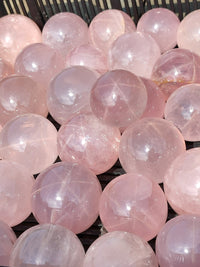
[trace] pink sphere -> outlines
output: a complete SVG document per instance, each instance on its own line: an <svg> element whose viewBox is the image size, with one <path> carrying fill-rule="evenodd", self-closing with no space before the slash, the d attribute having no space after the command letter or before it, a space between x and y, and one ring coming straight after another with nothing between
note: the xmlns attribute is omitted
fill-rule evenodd
<svg viewBox="0 0 200 267"><path fill-rule="evenodd" d="M99 200L102 192L100 183L95 174L85 167L76 163L62 162L52 165L42 172L37 178L32 191L32 212L39 223L49 223L62 225L77 234L82 232L89 228L94 223L98 216L98 212Z"/></svg>
<svg viewBox="0 0 200 267"><path fill-rule="evenodd" d="M85 67L81 66L74 66L64 70L55 77L51 82L49 87L47 91L47 103L49 111L53 117L58 123L62 124L77 114L84 112L91 111L90 104L90 93L92 88L98 77L97 73Z"/></svg>
<svg viewBox="0 0 200 267"><path fill-rule="evenodd" d="M137 31L142 32L144 32L150 34L156 41L160 48L161 52L162 53L166 51L175 47L177 43L177 30L180 23L179 19L178 18L175 13L166 8L154 8L150 10L149 10L145 13L142 16L139 20L137 26Z"/></svg>
<svg viewBox="0 0 200 267"><path fill-rule="evenodd" d="M167 222L158 235L156 241L156 252L160 267L199 267L200 257L199 239L200 233L200 216L185 215L181 215L174 218Z"/></svg>
<svg viewBox="0 0 200 267"><path fill-rule="evenodd" d="M88 38L88 27L85 21L79 16L75 14L68 12L63 12L55 15L50 18L46 23L43 28L42 33L42 42L46 44L59 51L64 57L75 48L83 44L89 43Z"/></svg>
<svg viewBox="0 0 200 267"><path fill-rule="evenodd" d="M167 214L168 210L166 198L160 186L153 180L145 176L135 173L128 173L120 176L112 180L105 188L100 199L99 212L101 220L107 231L125 231L133 233L139 236L143 239L147 241L155 237L167 219Z"/></svg>
<svg viewBox="0 0 200 267"><path fill-rule="evenodd" d="M102 123L95 116L91 114L81 114L74 117L69 121L61 126L58 132L58 150L61 160L66 161L73 162L77 162L82 164L86 166L90 169L96 174L104 173L108 170L114 165L118 158L118 154L120 138L121 137L120 132L118 128L109 126Z"/></svg>
<svg viewBox="0 0 200 267"><path fill-rule="evenodd" d="M122 70L113 70L103 75L98 79L91 92L90 100L91 108L96 117L106 123L118 127L127 127L131 123L139 118L143 113L146 107L147 99L147 94L146 89L140 78L139 78L132 73L128 71Z"/></svg>
<svg viewBox="0 0 200 267"><path fill-rule="evenodd" d="M91 245L87 251L84 261L83 267L121 267L119 266L128 267L158 267L157 260L154 252L148 243L144 241L139 237L131 233L120 231L113 232L107 233L100 237Z"/></svg>
<svg viewBox="0 0 200 267"><path fill-rule="evenodd" d="M22 222L30 215L31 211L31 193L34 182L34 179L29 170L24 167L16 162L9 161L5 160L0 160L0 182L1 186L0 195L0 218L6 223L10 226L14 226Z"/></svg>
<svg viewBox="0 0 200 267"><path fill-rule="evenodd" d="M11 267L23 267L27 266L48 267L52 266L59 267L77 267L82 266L85 255L83 247L80 241L74 233L67 229L59 225L44 224L32 227L25 231L18 239L11 254L9 265Z"/></svg>
<svg viewBox="0 0 200 267"><path fill-rule="evenodd" d="M89 26L89 35L91 43L105 54L107 55L109 49L114 41L121 35L125 33L132 32L134 32L136 29L135 25L132 19L124 12L119 10L112 9L110 10L105 10L96 15L91 22Z"/></svg>
<svg viewBox="0 0 200 267"><path fill-rule="evenodd" d="M186 151L185 144L183 137L179 131L172 123L160 118L144 118L139 120L126 129L123 134L120 143L119 154L119 158L122 166L126 172L137 172L141 174L149 177L153 179L159 183L163 182L164 176L167 170L176 157Z"/></svg>
<svg viewBox="0 0 200 267"><path fill-rule="evenodd" d="M14 70L12 65L6 61L1 58L0 59L0 81L4 78L14 73Z"/></svg>
<svg viewBox="0 0 200 267"><path fill-rule="evenodd" d="M26 166L32 174L38 173L47 167L55 161L58 155L57 148L57 131L54 125L50 121L43 117L39 115L33 114L24 114L16 117L11 120L5 125L0 133L0 158L15 161L22 164Z"/></svg>
<svg viewBox="0 0 200 267"><path fill-rule="evenodd" d="M152 73L153 66L160 56L160 49L155 40L149 35L145 33L137 32L132 32L134 33L129 33L121 35L118 39L114 42L109 51L109 65L110 69L124 69L132 72L136 75L141 76L146 78L150 78Z"/></svg>
<svg viewBox="0 0 200 267"><path fill-rule="evenodd" d="M13 65L18 54L28 45L35 43L41 42L41 32L40 30L33 20L25 16L17 14L10 14L0 18L0 57Z"/></svg>

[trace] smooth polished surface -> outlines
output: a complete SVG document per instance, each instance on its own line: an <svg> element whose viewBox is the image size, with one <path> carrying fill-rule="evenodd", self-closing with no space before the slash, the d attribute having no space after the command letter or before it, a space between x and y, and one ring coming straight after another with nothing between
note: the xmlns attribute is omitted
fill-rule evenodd
<svg viewBox="0 0 200 267"><path fill-rule="evenodd" d="M120 231L114 231L116 232L107 233L95 240L95 242L91 245L87 251L84 262L83 267L117 267L158 267L157 260L155 254L149 244L137 236L131 233Z"/></svg>
<svg viewBox="0 0 200 267"><path fill-rule="evenodd" d="M12 65L6 61L1 58L0 59L0 81L4 78L14 73L14 70Z"/></svg>
<svg viewBox="0 0 200 267"><path fill-rule="evenodd" d="M139 236L144 240L148 241L156 236L167 219L167 214L168 210L166 198L160 186L154 181L146 176L141 175L136 173L124 174L112 180L105 188L100 199L99 213L102 222L107 231L125 231L133 233Z"/></svg>
<svg viewBox="0 0 200 267"><path fill-rule="evenodd" d="M67 229L61 226L57 225L47 224L43 224L32 227L27 230L20 236L15 244L14 248L11 255L9 266L12 267L63 267L80 267L82 266L85 254L83 247L80 241L74 233Z"/></svg>
<svg viewBox="0 0 200 267"><path fill-rule="evenodd" d="M185 145L184 138L176 127L171 123L163 119L157 118L144 118L139 120L126 129L123 134L120 143L119 154L119 158L122 166L126 172L137 172L151 178L159 183L163 182L164 176L167 170L176 157L185 151Z"/></svg>

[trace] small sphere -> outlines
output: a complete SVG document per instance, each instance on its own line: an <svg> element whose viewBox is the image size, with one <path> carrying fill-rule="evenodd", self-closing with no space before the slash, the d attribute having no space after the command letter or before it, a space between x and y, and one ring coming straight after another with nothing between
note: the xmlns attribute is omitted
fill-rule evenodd
<svg viewBox="0 0 200 267"><path fill-rule="evenodd" d="M100 199L99 212L101 220L107 231L125 231L133 233L139 236L144 240L148 241L156 236L167 219L167 214L168 210L166 198L160 186L154 181L146 176L135 173L128 173L120 176L112 180L104 189Z"/></svg>
<svg viewBox="0 0 200 267"><path fill-rule="evenodd" d="M4 59L0 58L0 81L4 78L14 73L14 70L12 65L6 61Z"/></svg>
<svg viewBox="0 0 200 267"><path fill-rule="evenodd" d="M0 160L0 182L1 186L0 197L0 218L6 223L10 226L14 226L22 222L30 215L31 211L31 193L34 182L34 179L29 170L24 167L16 162L9 161L5 160Z"/></svg>
<svg viewBox="0 0 200 267"><path fill-rule="evenodd" d="M112 125L118 127L126 127L136 120L141 117L146 107L147 99L147 92L145 87L141 80L131 72L124 70L113 70L103 75L98 79L91 92L90 101L92 111L97 118L101 120L107 124Z"/></svg>
<svg viewBox="0 0 200 267"><path fill-rule="evenodd" d="M83 267L117 267L121 266L126 267L158 267L157 260L154 252L148 243L144 241L139 237L131 233L119 231L114 231L116 232L107 233L100 237L91 245L87 251L84 261Z"/></svg>
<svg viewBox="0 0 200 267"><path fill-rule="evenodd" d="M142 32L144 32L150 34L156 41L160 48L161 52L162 53L166 51L175 47L177 43L177 30L180 23L180 21L174 12L166 8L154 8L150 10L149 10L145 13L142 16L139 20L137 26L137 31Z"/></svg>
<svg viewBox="0 0 200 267"><path fill-rule="evenodd" d="M129 33L121 35L112 45L109 51L109 67L111 70L116 69L124 69L132 72L136 75L146 78L150 78L152 73L153 67L156 62L160 56L160 49L155 40L149 35L145 33L137 32L132 32L134 33Z"/></svg>
<svg viewBox="0 0 200 267"><path fill-rule="evenodd" d="M182 215L174 218L168 221L159 233L156 240L156 252L160 267L199 267L200 257L199 239L200 233L200 217L191 215Z"/></svg>
<svg viewBox="0 0 200 267"><path fill-rule="evenodd" d="M80 163L92 170L96 174L104 173L112 167L118 159L118 155L119 145L121 135L118 128L103 124L94 115L90 114L81 114L75 116L69 121L61 126L58 132L58 148L59 156L63 161L76 162Z"/></svg>
<svg viewBox="0 0 200 267"><path fill-rule="evenodd" d="M170 122L163 119L157 118L144 118L139 120L126 129L122 135L120 143L119 154L119 158L122 166L126 172L137 172L151 178L159 183L163 182L164 176L167 170L176 157L185 151L185 145L184 138L176 127Z"/></svg>
<svg viewBox="0 0 200 267"><path fill-rule="evenodd" d="M57 148L57 131L54 125L50 121L43 117L39 115L33 114L24 114L16 117L9 121L3 128L0 133L0 158L15 161L21 164L26 166L32 174L37 174L43 170L55 161L58 155Z"/></svg>
<svg viewBox="0 0 200 267"><path fill-rule="evenodd" d="M14 65L17 55L28 45L41 42L42 36L41 37L41 32L40 30L34 21L27 17L22 15L16 14L10 14L0 18L0 57L5 60L9 62L12 65Z"/></svg>
<svg viewBox="0 0 200 267"><path fill-rule="evenodd" d="M77 114L84 112L88 112L91 111L90 104L90 92L98 77L97 73L85 67L81 66L74 66L64 70L55 77L51 82L47 91L47 103L48 109L54 119L61 125L70 119Z"/></svg>
<svg viewBox="0 0 200 267"><path fill-rule="evenodd" d="M51 266L62 267L77 267L82 266L85 255L83 247L80 241L74 233L67 229L59 225L45 224L41 225L37 225L28 229L19 237L14 246L14 248L11 254L9 265L11 267L21 267L28 266L47 267Z"/></svg>
<svg viewBox="0 0 200 267"><path fill-rule="evenodd" d="M89 228L94 223L98 216L99 200L102 192L100 183L95 174L85 167L76 163L65 162L61 162L52 165L42 172L37 178L32 191L32 211L38 222L42 224L47 223L58 224L63 226L77 234L82 232Z"/></svg>

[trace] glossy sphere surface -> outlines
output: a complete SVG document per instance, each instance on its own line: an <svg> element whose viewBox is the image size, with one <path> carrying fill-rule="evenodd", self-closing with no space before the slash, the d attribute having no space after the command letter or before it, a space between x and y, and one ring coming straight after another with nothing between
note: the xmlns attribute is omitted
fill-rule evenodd
<svg viewBox="0 0 200 267"><path fill-rule="evenodd" d="M159 183L163 182L164 176L167 170L176 157L185 151L185 145L184 138L176 127L171 123L163 119L155 118L144 118L139 120L125 130L122 136L120 144L119 153L119 158L122 165L126 172L137 172L142 174L153 179Z"/></svg>
<svg viewBox="0 0 200 267"><path fill-rule="evenodd" d="M43 117L39 115L33 114L26 114L24 115L20 115L16 117L10 121L5 125L0 133L0 156L2 159L6 159L18 162L27 167L32 174L38 173L47 167L55 161L58 155L57 150L57 131L54 125L50 121Z"/></svg>
<svg viewBox="0 0 200 267"><path fill-rule="evenodd" d="M12 75L0 81L0 124L3 125L11 119L18 115L28 113L34 113L39 114L43 116L46 116L48 112L47 109L46 98L46 94L42 87L29 77L22 76L16 75L17 76Z"/></svg>
<svg viewBox="0 0 200 267"><path fill-rule="evenodd" d="M189 50L179 48L173 49L168 51L162 55L157 61L154 66L151 79L155 81L165 96L166 99L179 87L188 83L200 82L200 57L189 51Z"/></svg>
<svg viewBox="0 0 200 267"><path fill-rule="evenodd" d="M111 10L105 10L96 15L91 22L89 26L89 37L92 44L106 54L107 54L110 47L115 40L121 35L125 33L132 32L134 32L136 29L135 25L133 21L125 12L119 10L115 10L113 9Z"/></svg>
<svg viewBox="0 0 200 267"><path fill-rule="evenodd" d="M61 226L57 225L47 224L38 225L28 229L20 236L15 244L10 260L9 267L23 267L27 266L34 267L47 267L51 266L56 267L75 267L82 266L85 254L83 247L81 243L75 234L69 230Z"/></svg>
<svg viewBox="0 0 200 267"><path fill-rule="evenodd" d="M4 78L14 73L14 70L11 64L1 58L0 59L0 81Z"/></svg>
<svg viewBox="0 0 200 267"><path fill-rule="evenodd" d="M41 32L40 30L34 21L25 16L24 16L17 14L11 14L0 18L0 58L1 58L9 62L13 65L18 54L28 45L35 43L41 42Z"/></svg>
<svg viewBox="0 0 200 267"><path fill-rule="evenodd" d="M120 176L112 180L105 188L100 199L99 213L102 222L107 231L125 231L133 233L141 237L142 239L147 241L155 237L165 223L167 216L167 202L164 193L158 184L145 176L135 173L128 173Z"/></svg>
<svg viewBox="0 0 200 267"><path fill-rule="evenodd" d="M144 32L149 34L155 39L159 46L162 53L166 51L175 47L177 43L177 30L180 23L180 22L178 18L175 13L166 8L153 8L142 15L142 16L138 22L137 27L137 31Z"/></svg>
<svg viewBox="0 0 200 267"><path fill-rule="evenodd" d="M147 99L147 94L146 89L144 85L140 79L132 73L128 71L122 70L115 70L106 73L98 79L93 88L91 92L90 100L91 108L96 117L108 124L118 127L126 127L139 118L143 113L146 107Z"/></svg>
<svg viewBox="0 0 200 267"><path fill-rule="evenodd" d="M109 266L116 267L122 267L120 266L127 267L156 267L158 266L155 254L149 244L137 236L131 233L119 231L109 233L105 234L97 239L90 247L87 251L84 262L83 267L111 267Z"/></svg>
<svg viewBox="0 0 200 267"><path fill-rule="evenodd" d="M189 267L187 266L197 267L199 266L200 258L199 238L200 234L200 216L185 215L181 215L174 218L167 222L159 233L157 237L156 244L156 252L160 266L161 267Z"/></svg>
<svg viewBox="0 0 200 267"><path fill-rule="evenodd" d="M24 220L30 215L31 211L31 192L33 185L34 181L33 177L28 169L18 163L4 160L0 160L0 182L1 186L0 195L0 218L10 226L14 226L20 223Z"/></svg>
<svg viewBox="0 0 200 267"><path fill-rule="evenodd" d="M94 223L98 216L98 209L101 192L101 186L95 174L87 168L76 163L61 162L52 165L41 173L37 178L32 193L32 210L35 217L39 223L47 223L58 224L63 226L77 234L89 228Z"/></svg>
<svg viewBox="0 0 200 267"><path fill-rule="evenodd" d="M88 42L88 27L85 21L79 16L75 14L68 12L63 12L55 15L50 18L46 23L42 31L42 41L46 44L59 51L64 57L65 58L68 53L73 49L83 44L89 43Z"/></svg>
<svg viewBox="0 0 200 267"><path fill-rule="evenodd" d="M53 117L58 123L62 124L73 117L73 116L82 112L86 112L91 110L90 105L90 93L92 88L98 77L98 74L87 68L82 66L74 66L64 70L55 77L50 84L47 93L47 103L49 111Z"/></svg>
<svg viewBox="0 0 200 267"><path fill-rule="evenodd" d="M200 194L199 190L200 180L200 171L199 167L200 153L200 148L195 148L188 150L174 160L167 172L165 176L164 183L164 188L167 199L173 209L179 214L185 214L183 213L192 214L196 214L200 215Z"/></svg>
<svg viewBox="0 0 200 267"><path fill-rule="evenodd" d="M46 89L51 81L64 67L64 62L60 55L55 50L50 47L46 45L41 43L36 43L38 44L33 44L26 47L18 56L15 63L15 73L23 75L28 76L32 78L42 86Z"/></svg>
<svg viewBox="0 0 200 267"><path fill-rule="evenodd" d="M155 40L149 35L145 33L133 32L134 33L129 33L121 35L113 44L110 49L109 54L109 65L110 69L124 69L130 71L139 76L147 78L151 77L153 66L160 56L160 49L157 44Z"/></svg>
<svg viewBox="0 0 200 267"><path fill-rule="evenodd" d="M102 123L95 116L91 114L81 114L74 117L67 123L62 125L58 132L58 150L61 160L66 161L74 162L78 162L86 166L90 169L96 174L104 173L114 165L118 158L118 154L120 138L121 136L118 128L109 126Z"/></svg>

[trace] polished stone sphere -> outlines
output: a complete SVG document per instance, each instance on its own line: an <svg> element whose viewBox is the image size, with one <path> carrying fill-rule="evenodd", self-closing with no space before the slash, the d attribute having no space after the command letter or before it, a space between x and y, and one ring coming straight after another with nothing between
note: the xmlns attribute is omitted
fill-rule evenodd
<svg viewBox="0 0 200 267"><path fill-rule="evenodd" d="M14 73L14 70L12 65L6 61L1 58L0 59L0 81L4 78Z"/></svg>

